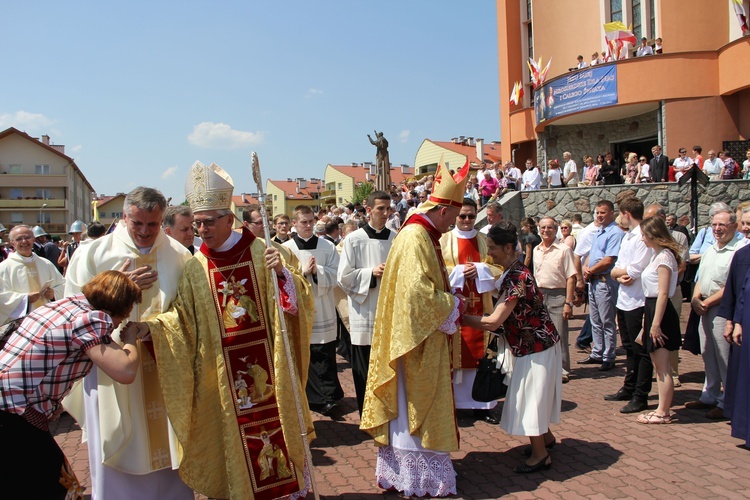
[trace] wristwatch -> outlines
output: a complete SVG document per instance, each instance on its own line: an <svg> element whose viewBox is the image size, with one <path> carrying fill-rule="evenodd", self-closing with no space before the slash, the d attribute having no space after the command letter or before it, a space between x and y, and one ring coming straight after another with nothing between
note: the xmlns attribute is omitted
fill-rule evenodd
<svg viewBox="0 0 750 500"><path fill-rule="evenodd" d="M573 307L573 303L571 302L567 302L567 301L563 304L566 305L567 305L571 307L572 309Z"/></svg>

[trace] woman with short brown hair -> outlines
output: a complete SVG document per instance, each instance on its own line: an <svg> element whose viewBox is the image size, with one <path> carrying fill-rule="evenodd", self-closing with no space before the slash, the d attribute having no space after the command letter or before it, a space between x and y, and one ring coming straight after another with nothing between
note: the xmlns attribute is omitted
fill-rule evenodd
<svg viewBox="0 0 750 500"><path fill-rule="evenodd" d="M1 455L0 468L4 475L14 479L3 484L3 494L9 498L82 498L83 491L61 450L48 430L48 422L55 419L64 410L60 403L76 381L83 377L96 365L117 382L127 384L134 382L139 362L137 346L138 328L130 323L121 331L122 345L112 342L111 334L129 315L134 303L141 301L141 291L134 282L118 271L107 271L96 276L82 289L83 293L44 305L13 325L0 352L0 440L9 452Z"/></svg>

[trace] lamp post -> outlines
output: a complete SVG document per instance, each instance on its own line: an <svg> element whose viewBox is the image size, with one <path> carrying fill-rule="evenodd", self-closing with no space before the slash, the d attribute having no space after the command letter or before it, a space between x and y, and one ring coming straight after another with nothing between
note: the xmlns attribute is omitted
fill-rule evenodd
<svg viewBox="0 0 750 500"><path fill-rule="evenodd" d="M47 205L46 203L40 207L39 218L39 225L41 226L43 223L43 209L48 206Z"/></svg>

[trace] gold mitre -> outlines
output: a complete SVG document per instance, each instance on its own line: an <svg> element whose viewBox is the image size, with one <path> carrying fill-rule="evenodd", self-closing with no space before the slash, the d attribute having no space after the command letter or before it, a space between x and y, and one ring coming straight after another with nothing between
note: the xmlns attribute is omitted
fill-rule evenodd
<svg viewBox="0 0 750 500"><path fill-rule="evenodd" d="M417 211L423 214L438 205L454 206L460 208L463 206L463 200L465 196L465 187L468 179L469 165L468 158L464 165L452 176L450 172L444 165L442 156L436 171L431 193L426 201L421 204Z"/></svg>
<svg viewBox="0 0 750 500"><path fill-rule="evenodd" d="M231 177L220 167L213 162L209 167L196 160L189 171L185 186L186 199L193 212L231 209L231 200L234 186Z"/></svg>

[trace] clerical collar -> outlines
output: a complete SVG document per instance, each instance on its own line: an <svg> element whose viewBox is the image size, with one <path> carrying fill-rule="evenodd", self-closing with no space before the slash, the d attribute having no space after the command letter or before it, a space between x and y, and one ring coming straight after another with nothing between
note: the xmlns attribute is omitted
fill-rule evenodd
<svg viewBox="0 0 750 500"><path fill-rule="evenodd" d="M302 238L296 233L293 239L297 246L301 250L315 250L317 247L318 237L314 235L307 239Z"/></svg>
<svg viewBox="0 0 750 500"><path fill-rule="evenodd" d="M370 239L383 240L388 240L389 236L390 236L391 230L386 227L381 228L383 229L378 230L373 227L369 223L362 227Z"/></svg>
<svg viewBox="0 0 750 500"><path fill-rule="evenodd" d="M477 233L476 229L473 228L469 231L465 231L461 230L456 227L453 230L454 235L459 238L464 239L472 239L476 237Z"/></svg>
<svg viewBox="0 0 750 500"><path fill-rule="evenodd" d="M27 257L22 255L19 253L17 253L18 256L23 262L28 264L33 262L34 254L33 254Z"/></svg>
<svg viewBox="0 0 750 500"><path fill-rule="evenodd" d="M233 247L242 237L242 235L236 231L232 231L230 235L227 239L216 251L219 252L223 252L227 251Z"/></svg>
<svg viewBox="0 0 750 500"><path fill-rule="evenodd" d="M146 255L150 253L152 248L153 248L153 244L152 246L145 247L141 247L136 245L136 247L141 255Z"/></svg>

